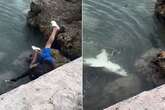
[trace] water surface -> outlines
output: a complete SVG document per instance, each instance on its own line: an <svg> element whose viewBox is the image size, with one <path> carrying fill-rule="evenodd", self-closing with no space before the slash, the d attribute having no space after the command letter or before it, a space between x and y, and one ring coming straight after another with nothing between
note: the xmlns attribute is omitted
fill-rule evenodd
<svg viewBox="0 0 165 110"><path fill-rule="evenodd" d="M1 93L5 92L19 85L25 81L22 81L15 83L6 84L4 81L6 79L10 79L20 75L27 69L27 65L25 65L25 59L31 52L31 45L41 46L41 37L37 33L32 30L29 29L26 25L26 15L28 10L30 6L30 0L0 0L0 65L1 63L0 70L0 86L1 84L0 93Z"/></svg>
<svg viewBox="0 0 165 110"><path fill-rule="evenodd" d="M153 13L154 11L154 0L84 0L83 9L83 13L84 25L83 23L84 31L84 39L83 43L84 49L84 58L94 58L100 53L102 49L105 49L109 55L109 58L111 62L118 64L127 71L128 75L127 77L123 77L115 74L102 68L91 67L84 64L84 105L86 110L95 110L104 108L124 99L128 98L141 92L153 88L154 86L151 82L147 82L145 78L139 76L136 72L134 65L136 60L140 58L141 55L152 48L164 48L164 38L165 32L162 28L158 21L154 17Z"/></svg>

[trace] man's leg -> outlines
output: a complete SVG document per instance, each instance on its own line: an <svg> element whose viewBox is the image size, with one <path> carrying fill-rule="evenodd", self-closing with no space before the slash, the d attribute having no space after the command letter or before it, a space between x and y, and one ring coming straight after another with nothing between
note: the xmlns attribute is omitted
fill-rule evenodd
<svg viewBox="0 0 165 110"><path fill-rule="evenodd" d="M45 46L45 48L51 48L52 45L54 41L57 34L57 33L60 29L56 22L54 21L51 22L51 23L53 27L53 31L50 36Z"/></svg>
<svg viewBox="0 0 165 110"><path fill-rule="evenodd" d="M53 44L55 37L57 34L57 33L60 29L56 22L54 21L51 22L53 29L53 31L50 36L45 46L45 48L51 48L52 43ZM32 68L36 66L37 66L37 64L33 64L36 62L38 54L39 49L36 49L33 54L32 56L32 60L30 64L30 68Z"/></svg>

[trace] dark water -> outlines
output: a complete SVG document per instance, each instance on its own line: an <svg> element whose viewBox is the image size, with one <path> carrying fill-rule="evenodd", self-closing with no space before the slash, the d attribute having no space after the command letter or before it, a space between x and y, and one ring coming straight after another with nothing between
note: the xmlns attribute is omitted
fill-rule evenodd
<svg viewBox="0 0 165 110"><path fill-rule="evenodd" d="M117 102L128 98L141 92L141 91L148 90L154 87L154 86L151 82L147 82L145 78L139 76L134 66L135 61L139 59L141 55L152 48L164 48L164 37L165 33L158 21L154 17L154 0L84 0L83 8L84 28L84 39L83 43L84 47L84 58L94 57L100 53L101 49L105 49L108 53L111 61L118 64L127 71L128 75L127 77L122 77L110 72L103 70L105 69L99 68L89 67L88 65L84 65L84 106L85 110L93 110L102 109L107 107Z"/></svg>
<svg viewBox="0 0 165 110"><path fill-rule="evenodd" d="M29 29L26 25L26 15L30 4L30 0L0 0L0 65L1 63L0 70L0 84L1 88L0 89L0 93L6 92L6 91L19 85L25 81L21 81L17 83L11 83L9 84L4 82L5 79L8 79L13 78L23 73L27 67L27 65L25 65L25 57L27 57L31 51L31 45L41 46L41 39L40 35L33 31Z"/></svg>

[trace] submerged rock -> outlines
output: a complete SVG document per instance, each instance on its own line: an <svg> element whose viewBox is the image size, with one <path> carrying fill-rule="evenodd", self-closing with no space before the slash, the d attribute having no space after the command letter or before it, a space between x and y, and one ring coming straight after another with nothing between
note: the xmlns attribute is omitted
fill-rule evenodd
<svg viewBox="0 0 165 110"><path fill-rule="evenodd" d="M143 84L142 85L141 80L139 77L132 75L130 75L126 77L122 77L115 74L111 73L108 71L102 71L102 69L100 68L95 68L84 65L83 82L83 87L84 95L83 93L84 101L83 99L84 106L83 104L84 110L102 110L102 109L112 105L113 104L119 101L123 100L128 97L130 97L140 92L145 84Z"/></svg>
<svg viewBox="0 0 165 110"><path fill-rule="evenodd" d="M38 28L44 35L45 36L45 40L47 40L52 30L51 26L50 25L50 21L53 20L57 21L57 23L65 28L65 32L59 34L57 40L56 38L56 43L60 44L62 55L63 53L66 57L71 59L71 60L81 56L81 0L32 0L31 7L31 9L28 14L27 21L28 25L32 27Z"/></svg>
<svg viewBox="0 0 165 110"><path fill-rule="evenodd" d="M152 82L156 85L160 85L165 83L165 51L161 51L158 49L152 49L148 51L142 56L141 57L140 59L136 61L135 66L140 74L147 78L147 80Z"/></svg>

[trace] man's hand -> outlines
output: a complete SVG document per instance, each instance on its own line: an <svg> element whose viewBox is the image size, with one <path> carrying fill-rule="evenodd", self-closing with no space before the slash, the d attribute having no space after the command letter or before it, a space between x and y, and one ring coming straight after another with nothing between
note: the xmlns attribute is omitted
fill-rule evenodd
<svg viewBox="0 0 165 110"><path fill-rule="evenodd" d="M38 66L38 63L34 63L36 64L30 64L29 69L31 69Z"/></svg>

